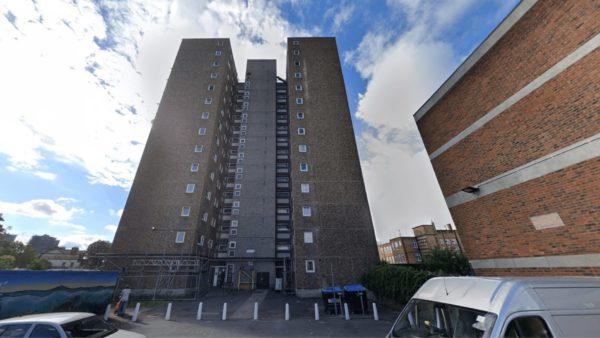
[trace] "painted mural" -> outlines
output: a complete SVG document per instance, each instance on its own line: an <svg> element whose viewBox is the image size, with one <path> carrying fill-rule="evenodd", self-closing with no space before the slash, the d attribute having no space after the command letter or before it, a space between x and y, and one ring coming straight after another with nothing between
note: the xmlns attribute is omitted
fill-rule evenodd
<svg viewBox="0 0 600 338"><path fill-rule="evenodd" d="M0 319L8 318L21 315L36 313L71 311L102 313L112 297L118 278L118 272L82 271L41 271L19 270L0 270Z"/></svg>

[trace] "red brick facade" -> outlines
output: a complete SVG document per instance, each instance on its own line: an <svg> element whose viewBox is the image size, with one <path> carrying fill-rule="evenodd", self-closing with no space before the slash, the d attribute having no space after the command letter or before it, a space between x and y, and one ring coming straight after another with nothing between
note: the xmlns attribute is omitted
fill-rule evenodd
<svg viewBox="0 0 600 338"><path fill-rule="evenodd" d="M585 140L589 149L596 146L600 132L600 49L597 44L600 27L600 3L588 1L538 1L496 41L488 51L429 108L416 114L417 124L429 155L438 151L433 157L432 164L458 230L463 246L477 273L483 275L600 275L600 156L588 155L573 144ZM559 68L550 79L487 121L479 120L563 60L577 60L568 67ZM532 217L558 214L563 224L555 224L551 227L535 226ZM437 150L470 127L471 132L444 150ZM558 151L573 161L560 167L562 161L548 156ZM460 191L469 186L483 188L478 192L469 194ZM582 55L578 60L570 57L576 51ZM582 47L591 45L593 49L582 52ZM521 173L530 166L529 177ZM508 183L502 178L511 176L513 180ZM548 261L536 259L544 256ZM514 263L505 258L516 259Z"/></svg>

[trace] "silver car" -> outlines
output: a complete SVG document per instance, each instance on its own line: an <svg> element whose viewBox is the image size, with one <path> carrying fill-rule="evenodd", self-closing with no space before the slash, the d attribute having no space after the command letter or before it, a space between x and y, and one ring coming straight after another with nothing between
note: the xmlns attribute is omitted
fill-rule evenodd
<svg viewBox="0 0 600 338"><path fill-rule="evenodd" d="M101 317L91 313L71 312L64 312L62 313L50 313L29 315L0 320L0 337L41 338L66 338L89 337L136 338L142 338L146 336L129 331L117 329L106 321Z"/></svg>

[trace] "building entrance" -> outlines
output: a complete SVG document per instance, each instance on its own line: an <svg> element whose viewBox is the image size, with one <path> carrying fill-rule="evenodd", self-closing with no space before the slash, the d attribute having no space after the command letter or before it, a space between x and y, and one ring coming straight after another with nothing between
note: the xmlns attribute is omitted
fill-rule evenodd
<svg viewBox="0 0 600 338"><path fill-rule="evenodd" d="M268 289L269 287L269 272L257 272L257 282L256 287L259 289Z"/></svg>

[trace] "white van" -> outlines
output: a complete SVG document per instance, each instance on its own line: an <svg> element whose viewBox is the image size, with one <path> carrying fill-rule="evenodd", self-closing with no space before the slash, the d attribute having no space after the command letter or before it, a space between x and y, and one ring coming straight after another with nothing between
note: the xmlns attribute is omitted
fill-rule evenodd
<svg viewBox="0 0 600 338"><path fill-rule="evenodd" d="M429 280L416 292L397 319L387 337L521 337L600 337L600 278L593 277L510 278L474 277L438 277Z"/></svg>

